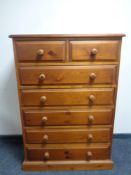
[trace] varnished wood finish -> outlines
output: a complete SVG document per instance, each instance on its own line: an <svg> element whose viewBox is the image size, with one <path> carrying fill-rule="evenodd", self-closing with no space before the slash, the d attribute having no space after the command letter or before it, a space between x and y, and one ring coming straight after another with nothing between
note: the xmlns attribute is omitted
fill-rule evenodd
<svg viewBox="0 0 131 175"><path fill-rule="evenodd" d="M36 38L38 40L48 38L46 39L64 38L74 38L78 39L76 38L84 39L82 38L86 39L84 38L88 39L97 38L99 39L104 38L104 39L109 38L113 38L120 39L126 35L122 33L120 34L110 34L106 33L108 34L34 34L30 35L32 34L28 35L29 34L23 35L25 34L20 35L20 34L15 35L11 34L13 35L9 35L9 38L13 38L19 40L23 39L25 40L26 38L32 40L30 39L34 39Z"/></svg>
<svg viewBox="0 0 131 175"><path fill-rule="evenodd" d="M59 144L61 145L57 145L57 148L52 146L52 145L47 146L43 147L39 146L28 146L27 148L28 160L39 161L47 161L45 158L45 153L48 153L48 161L51 160L87 160L87 161L92 160L99 160L99 156L100 158L101 156L102 160L106 160L110 158L110 153L109 151L110 147L109 145L89 146L91 145L79 144L78 145L76 144L65 145ZM91 155L93 156L89 156L89 153L93 154ZM56 156L57 153L57 158Z"/></svg>
<svg viewBox="0 0 131 175"><path fill-rule="evenodd" d="M119 57L119 41L72 41L70 42L71 46L71 56L72 60L82 61L114 61L118 59ZM98 51L94 54L92 54L93 49L95 49Z"/></svg>
<svg viewBox="0 0 131 175"><path fill-rule="evenodd" d="M24 161L22 167L23 170L28 171L45 171L54 170L52 171L57 170L111 170L113 167L113 162L110 160L100 160L96 161L50 161L46 162L42 161Z"/></svg>
<svg viewBox="0 0 131 175"><path fill-rule="evenodd" d="M95 124L95 125L104 124L112 124L113 114L113 113L112 109L102 109L98 110L96 109L90 110L85 109L81 110L72 109L68 110L70 109L66 110L29 110L25 110L23 111L24 121L26 126L38 126L59 125L66 125L64 126L73 125L89 125L91 126ZM46 117L46 120L43 121L43 117ZM91 116L93 116L93 120L91 120Z"/></svg>
<svg viewBox="0 0 131 175"><path fill-rule="evenodd" d="M30 42L26 41L28 42L16 42L16 51L17 57L19 61L39 61L61 61L65 59L65 42L63 41L34 41ZM40 52L41 50L41 54Z"/></svg>
<svg viewBox="0 0 131 175"><path fill-rule="evenodd" d="M112 105L113 103L114 89L112 88L94 88L89 89L56 89L48 90L50 89L38 90L22 90L22 100L23 106L52 106L79 105ZM92 98L93 95L95 98L96 99L92 100L91 96Z"/></svg>
<svg viewBox="0 0 131 175"><path fill-rule="evenodd" d="M43 129L25 129L26 137L26 142L29 143L39 143L43 144L50 143L106 143L110 141L110 128L95 128L93 129L90 128L86 129ZM48 141L45 142L44 136L48 136ZM92 135L92 139L89 138L90 135Z"/></svg>
<svg viewBox="0 0 131 175"><path fill-rule="evenodd" d="M101 69L101 65L99 66L62 66L64 67L58 66L54 66L32 67L21 67L20 70L20 76L21 84L24 85L46 85L69 84L91 84L89 85L96 84L114 84L115 82L116 66L103 66L102 71Z"/></svg>
<svg viewBox="0 0 131 175"><path fill-rule="evenodd" d="M111 160L112 136L114 121L116 99L118 78L120 57L121 41L124 34L103 34L99 35L10 35L13 41L16 69L21 117L25 159L22 168L25 170L81 170L106 169L111 169L113 164Z"/></svg>

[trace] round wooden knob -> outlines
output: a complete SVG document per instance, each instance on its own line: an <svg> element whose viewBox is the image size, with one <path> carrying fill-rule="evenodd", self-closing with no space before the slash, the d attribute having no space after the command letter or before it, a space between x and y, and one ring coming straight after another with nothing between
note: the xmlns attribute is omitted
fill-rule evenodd
<svg viewBox="0 0 131 175"><path fill-rule="evenodd" d="M89 77L91 80L95 80L96 76L96 74L95 73L91 73L89 76Z"/></svg>
<svg viewBox="0 0 131 175"><path fill-rule="evenodd" d="M90 124L93 123L94 119L94 116L93 115L89 115L88 118L88 120Z"/></svg>
<svg viewBox="0 0 131 175"><path fill-rule="evenodd" d="M93 135L92 134L88 134L88 141L91 142L93 138Z"/></svg>
<svg viewBox="0 0 131 175"><path fill-rule="evenodd" d="M49 152L45 152L44 155L44 160L48 160L50 156Z"/></svg>
<svg viewBox="0 0 131 175"><path fill-rule="evenodd" d="M95 48L94 47L91 51L91 55L95 56L98 52L99 51Z"/></svg>
<svg viewBox="0 0 131 175"><path fill-rule="evenodd" d="M42 117L42 122L45 123L47 122L47 117L45 116Z"/></svg>
<svg viewBox="0 0 131 175"><path fill-rule="evenodd" d="M48 142L48 135L44 135L43 138L43 142L46 143Z"/></svg>
<svg viewBox="0 0 131 175"><path fill-rule="evenodd" d="M44 50L43 49L39 49L37 52L37 55L40 56L44 55Z"/></svg>
<svg viewBox="0 0 131 175"><path fill-rule="evenodd" d="M46 96L42 96L40 99L41 102L44 103L45 103L47 99Z"/></svg>
<svg viewBox="0 0 131 175"><path fill-rule="evenodd" d="M89 151L87 153L87 158L89 161L92 157L92 153L93 152Z"/></svg>
<svg viewBox="0 0 131 175"><path fill-rule="evenodd" d="M39 79L41 81L45 80L46 76L44 74L40 74Z"/></svg>
<svg viewBox="0 0 131 175"><path fill-rule="evenodd" d="M95 100L96 99L94 95L90 95L89 98L90 102L92 102L92 104Z"/></svg>

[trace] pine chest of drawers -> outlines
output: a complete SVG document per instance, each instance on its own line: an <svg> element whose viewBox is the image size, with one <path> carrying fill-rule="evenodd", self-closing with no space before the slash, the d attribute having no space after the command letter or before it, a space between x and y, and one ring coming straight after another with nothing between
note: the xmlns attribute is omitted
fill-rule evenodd
<svg viewBox="0 0 131 175"><path fill-rule="evenodd" d="M115 34L113 35L12 35L10 36L13 40L17 79L22 126L25 158L22 166L24 170L72 170L111 169L113 164L111 158L112 140L113 126L114 120L118 78L121 43L123 34Z"/></svg>

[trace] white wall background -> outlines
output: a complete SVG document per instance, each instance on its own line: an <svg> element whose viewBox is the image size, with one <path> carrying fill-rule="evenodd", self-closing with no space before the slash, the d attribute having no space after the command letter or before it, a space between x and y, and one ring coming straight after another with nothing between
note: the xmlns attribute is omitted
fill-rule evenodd
<svg viewBox="0 0 131 175"><path fill-rule="evenodd" d="M7 38L9 34L42 34L51 33L55 34L66 33L64 34L73 33L89 34L92 33L125 33L127 37L123 39L121 61L121 65L119 83L119 88L118 93L116 114L115 125L115 133L131 133L131 65L131 8L131 0L24 0L20 1L16 0L0 0L0 135L15 134L20 134L21 132L17 93L15 71L14 65L12 44L11 39Z"/></svg>

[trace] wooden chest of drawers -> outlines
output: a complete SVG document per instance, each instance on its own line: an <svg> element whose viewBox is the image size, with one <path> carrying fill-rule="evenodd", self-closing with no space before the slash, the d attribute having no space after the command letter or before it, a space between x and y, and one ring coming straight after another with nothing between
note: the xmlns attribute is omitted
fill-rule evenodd
<svg viewBox="0 0 131 175"><path fill-rule="evenodd" d="M25 159L22 167L25 170L62 170L111 169L113 164L111 158L112 140L113 126L114 120L118 78L120 57L121 41L124 34L116 34L112 35L10 35L13 41L16 69L22 125L24 147Z"/></svg>

